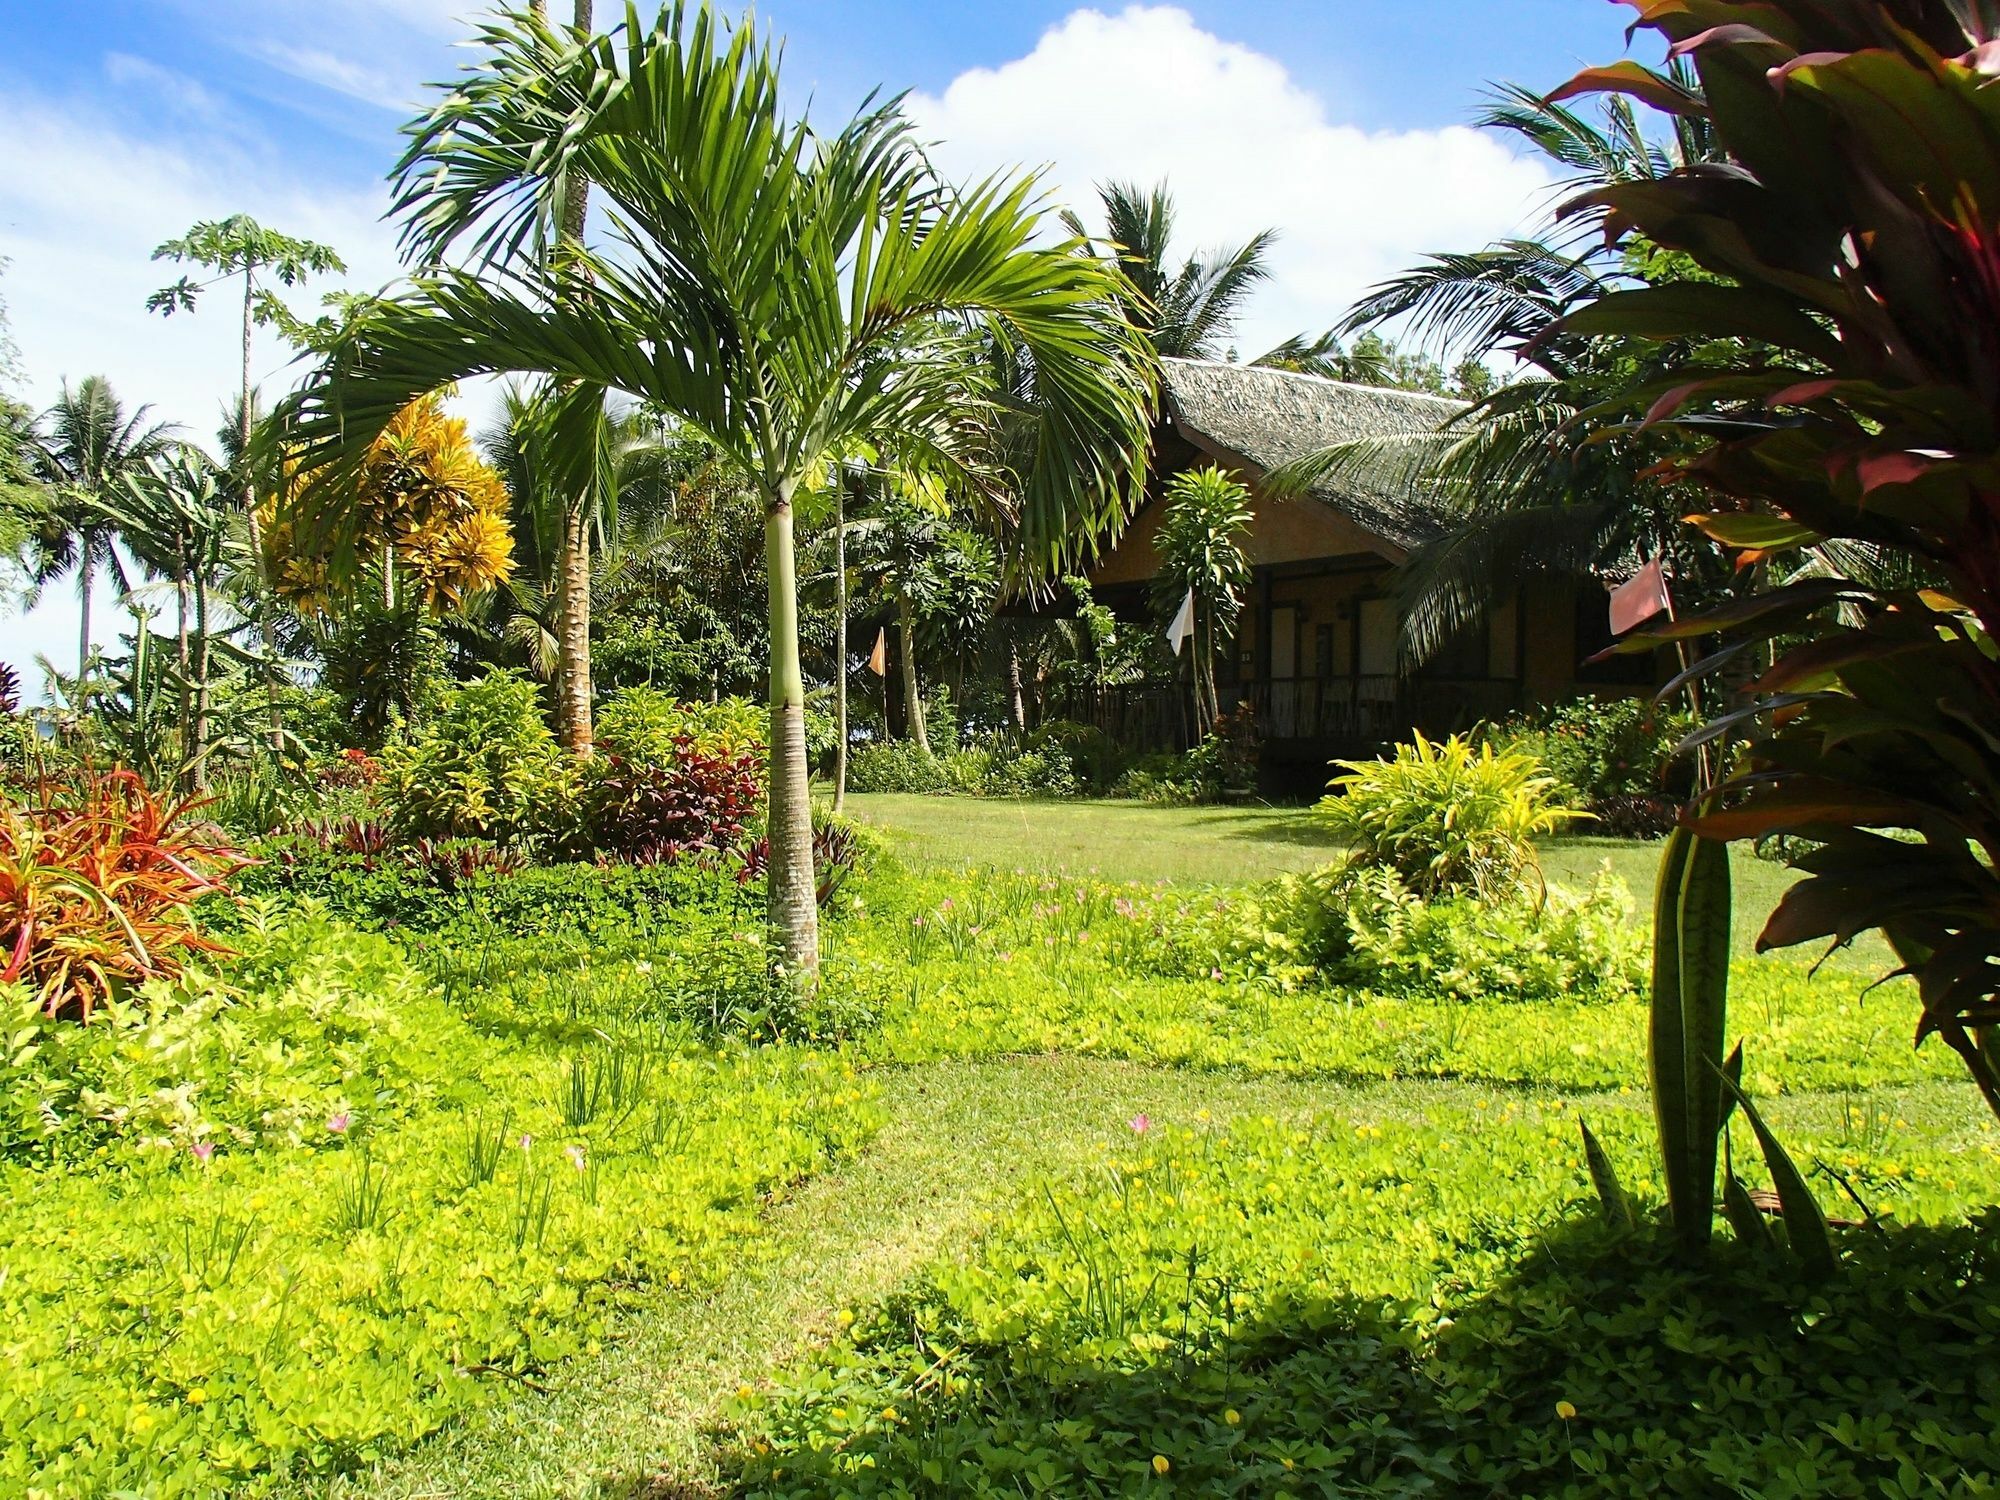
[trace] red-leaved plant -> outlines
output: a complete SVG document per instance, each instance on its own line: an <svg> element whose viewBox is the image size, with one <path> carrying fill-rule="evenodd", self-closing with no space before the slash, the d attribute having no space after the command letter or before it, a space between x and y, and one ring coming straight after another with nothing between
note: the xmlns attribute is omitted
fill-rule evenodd
<svg viewBox="0 0 2000 1500"><path fill-rule="evenodd" d="M586 801L587 835L596 851L630 859L660 858L663 853L721 853L738 847L763 798L761 760L754 751L730 752L705 746L689 736L678 736L670 759L658 764L637 763L615 754L604 755L594 770Z"/></svg>
<svg viewBox="0 0 2000 1500"><path fill-rule="evenodd" d="M129 984L178 973L187 954L226 951L194 926L191 908L197 897L226 890L229 876L249 861L192 820L196 802L164 803L131 770L83 774L71 783L43 783L29 802L0 801L0 948L6 960L0 979L31 987L45 1012L88 1021L94 1008Z"/></svg>

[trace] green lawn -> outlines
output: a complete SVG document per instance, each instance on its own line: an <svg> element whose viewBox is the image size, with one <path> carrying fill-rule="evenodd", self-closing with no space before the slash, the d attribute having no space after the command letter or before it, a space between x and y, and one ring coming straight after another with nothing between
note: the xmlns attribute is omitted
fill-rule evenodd
<svg viewBox="0 0 2000 1500"><path fill-rule="evenodd" d="M855 815L890 831L904 857L917 866L946 869L983 865L1097 875L1110 880L1236 884L1324 865L1340 848L1303 809L1259 806L1180 808L1107 800L1062 802L886 794L851 794L847 805Z"/></svg>
<svg viewBox="0 0 2000 1500"><path fill-rule="evenodd" d="M887 831L899 855L917 867L946 870L977 867L1055 871L1119 881L1238 884L1316 868L1337 857L1341 850L1305 807L1164 807L1126 801L1086 800L1059 802L855 793L847 803L853 814ZM1585 885L1605 863L1632 889L1640 921L1650 921L1659 845L1649 842L1582 837L1549 841L1541 857L1549 880L1574 886ZM1749 951L1761 922L1794 879L1789 871L1738 846L1732 856L1738 911L1736 938L1739 951ZM1887 956L1880 944L1866 939L1854 956L1871 964Z"/></svg>

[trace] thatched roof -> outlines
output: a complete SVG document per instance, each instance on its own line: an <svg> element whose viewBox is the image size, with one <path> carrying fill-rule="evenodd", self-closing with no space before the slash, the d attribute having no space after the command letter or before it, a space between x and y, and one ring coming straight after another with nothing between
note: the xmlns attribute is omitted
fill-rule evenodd
<svg viewBox="0 0 2000 1500"><path fill-rule="evenodd" d="M1462 403L1421 393L1339 382L1312 375L1215 361L1165 359L1163 366L1163 413L1195 446L1243 461L1264 473L1336 444L1436 430L1462 408ZM1428 508L1415 504L1390 473L1375 478L1353 473L1317 487L1310 493L1362 527L1406 549L1437 533L1441 526Z"/></svg>

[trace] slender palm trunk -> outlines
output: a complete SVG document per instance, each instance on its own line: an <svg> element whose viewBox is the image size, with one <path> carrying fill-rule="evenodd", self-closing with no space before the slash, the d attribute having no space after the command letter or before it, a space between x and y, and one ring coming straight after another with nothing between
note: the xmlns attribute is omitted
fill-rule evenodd
<svg viewBox="0 0 2000 1500"><path fill-rule="evenodd" d="M205 754L209 741L210 685L211 648L208 627L208 592L206 580L197 572L194 579L195 638L194 647L194 701L193 732L196 757L195 784L198 790L206 789L208 777Z"/></svg>
<svg viewBox="0 0 2000 1500"><path fill-rule="evenodd" d="M926 757L932 755L925 722L917 672L914 632L914 613L907 589L899 583L897 594L898 618L901 646L901 670L910 735Z"/></svg>
<svg viewBox="0 0 2000 1500"><path fill-rule="evenodd" d="M799 648L793 505L795 482L788 479L767 493L765 535L770 637L770 790L768 824L767 910L778 951L775 957L788 975L809 983L819 967L819 942L808 770L804 726L804 685Z"/></svg>
<svg viewBox="0 0 2000 1500"><path fill-rule="evenodd" d="M844 810L849 753L848 686L848 597L845 558L845 532L844 477L837 477L834 485L835 523L835 584L836 606L835 697L836 732L833 809L836 814Z"/></svg>
<svg viewBox="0 0 2000 1500"><path fill-rule="evenodd" d="M254 269L245 268L241 334L240 399L238 417L238 462L242 465L241 498L246 520L265 653L264 676L270 747L275 755L283 746L283 724L278 688L278 672L272 642L275 602L270 583L256 502L255 481L250 455L252 436L252 352L254 320Z"/></svg>
<svg viewBox="0 0 2000 1500"><path fill-rule="evenodd" d="M564 509L562 550L560 555L559 644L560 721L566 747L577 757L589 757L593 746L593 688L590 637L590 518L585 497L579 497Z"/></svg>
<svg viewBox="0 0 2000 1500"><path fill-rule="evenodd" d="M1007 665L1010 711L1017 734L1025 737L1028 727L1023 680L1018 642L1010 634L1007 641Z"/></svg>
<svg viewBox="0 0 2000 1500"><path fill-rule="evenodd" d="M95 569L94 534L87 532L82 536L78 566L78 595L80 604L79 651L78 673L79 679L87 672L91 650L91 611Z"/></svg>
<svg viewBox="0 0 2000 1500"><path fill-rule="evenodd" d="M180 720L184 724L190 724L191 670L189 632L189 569L184 552L177 554L174 577L176 596L176 657L178 676L178 703Z"/></svg>
<svg viewBox="0 0 2000 1500"><path fill-rule="evenodd" d="M594 694L590 648L591 607L589 557L592 494L588 488L581 494L564 497L558 575L558 724L565 747L577 757L589 757L594 739L592 702ZM569 179L557 245L578 245L582 241L587 221L589 183L578 173ZM580 40L594 29L594 0L573 0L572 31ZM539 17L545 15L545 0L535 0L530 9Z"/></svg>

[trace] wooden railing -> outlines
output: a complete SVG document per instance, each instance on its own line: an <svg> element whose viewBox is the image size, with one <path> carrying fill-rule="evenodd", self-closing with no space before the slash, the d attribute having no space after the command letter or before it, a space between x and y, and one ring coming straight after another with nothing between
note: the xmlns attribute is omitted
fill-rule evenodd
<svg viewBox="0 0 2000 1500"><path fill-rule="evenodd" d="M1511 681L1425 677L1366 676L1342 678L1290 677L1220 685L1223 703L1250 702L1266 740L1313 742L1359 752L1406 737L1414 727L1434 736L1467 729L1479 721L1498 718L1520 705L1519 684ZM1057 709L1064 716L1095 724L1121 744L1144 750L1184 750L1194 741L1195 728L1190 690L1183 686L1133 685L1081 690Z"/></svg>

